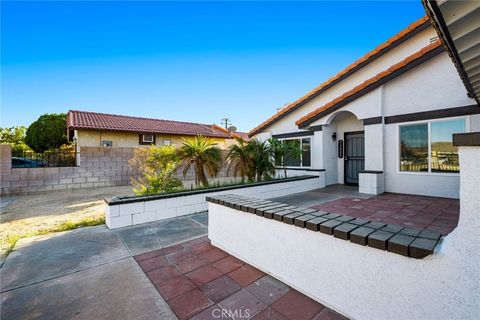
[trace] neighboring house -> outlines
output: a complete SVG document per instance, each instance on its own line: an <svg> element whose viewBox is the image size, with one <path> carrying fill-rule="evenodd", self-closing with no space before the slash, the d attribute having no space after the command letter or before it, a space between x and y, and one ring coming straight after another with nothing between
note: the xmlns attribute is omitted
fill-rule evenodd
<svg viewBox="0 0 480 320"><path fill-rule="evenodd" d="M459 168L457 148L452 145L452 133L480 131L480 107L472 94L468 94L465 86L429 19L425 16L388 40L301 98L283 108L251 131L248 136L264 139L271 137L288 140L297 140L304 150L302 159L288 163L291 168L325 169L326 185L341 183L359 185L359 192L378 194L385 191L390 192L459 198Z"/></svg>
<svg viewBox="0 0 480 320"><path fill-rule="evenodd" d="M245 133L234 133L216 125L212 125L166 120L126 116L82 111L70 110L67 115L67 126L69 139L76 141L77 147L87 146L137 147L143 145L181 145L182 138L200 135L211 138L222 148L225 148L234 142L234 138L239 138Z"/></svg>

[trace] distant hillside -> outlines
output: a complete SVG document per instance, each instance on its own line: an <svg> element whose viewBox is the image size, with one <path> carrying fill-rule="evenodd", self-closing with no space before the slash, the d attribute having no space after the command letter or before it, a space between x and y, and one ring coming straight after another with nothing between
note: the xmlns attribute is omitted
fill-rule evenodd
<svg viewBox="0 0 480 320"><path fill-rule="evenodd" d="M432 150L435 150L441 152L457 152L458 148L454 146L453 146L451 142L436 142L432 143Z"/></svg>

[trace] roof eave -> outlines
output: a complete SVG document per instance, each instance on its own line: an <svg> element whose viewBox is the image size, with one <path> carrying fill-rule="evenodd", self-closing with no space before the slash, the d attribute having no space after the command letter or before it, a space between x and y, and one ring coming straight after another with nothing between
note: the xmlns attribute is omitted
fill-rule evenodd
<svg viewBox="0 0 480 320"><path fill-rule="evenodd" d="M360 63L336 79L332 81L326 85L323 84L319 86L321 89L317 91L313 90L293 103L289 106L285 107L282 114L282 110L272 116L264 122L266 124L261 124L248 133L248 136L251 137L263 131L276 122L280 120L306 103L343 80L381 56L407 40L419 32L423 31L430 25L429 20L424 18L419 20L424 20L416 27L380 50L375 54L371 56L366 60ZM382 44L388 43L389 40ZM413 23L419 22L417 21Z"/></svg>
<svg viewBox="0 0 480 320"><path fill-rule="evenodd" d="M359 91L355 92L329 107L326 107L330 102L312 112L310 117L307 113L307 115L297 120L296 123L299 129L305 129L313 122L333 112L373 90L379 87L389 81L414 68L444 51L443 45L439 45L417 58L410 61L405 65L401 67L389 74L387 74L376 81L371 81L386 71L384 71L369 79L363 83L370 83ZM321 108L326 108L322 111L318 112ZM338 99L342 96L335 98ZM355 91L355 88L351 90ZM409 59L410 57L405 58Z"/></svg>
<svg viewBox="0 0 480 320"><path fill-rule="evenodd" d="M480 106L480 95L475 92L475 90L465 69L449 30L442 13L436 1L428 0L421 0L427 14L430 18L432 25L443 42L452 61L453 62L462 81L469 97L475 99Z"/></svg>

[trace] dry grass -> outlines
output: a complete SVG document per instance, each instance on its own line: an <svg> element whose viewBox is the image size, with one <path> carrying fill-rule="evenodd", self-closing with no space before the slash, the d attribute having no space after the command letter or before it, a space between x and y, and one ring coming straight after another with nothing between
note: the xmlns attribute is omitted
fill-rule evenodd
<svg viewBox="0 0 480 320"><path fill-rule="evenodd" d="M6 236L5 240L5 244L2 243L2 247L5 246L6 248L2 254L6 257L13 251L15 247L17 242L22 238L30 237L35 236L58 232L66 231L75 229L85 227L100 225L105 223L105 217L101 217L99 218L89 218L83 219L79 221L66 221L60 224L46 229L42 229L34 231L34 232L21 235L17 234L10 234Z"/></svg>
<svg viewBox="0 0 480 320"><path fill-rule="evenodd" d="M131 195L130 187L110 187L104 188L78 189L15 197L15 201L2 210L0 228L0 252L4 254L12 251L18 239L26 237L54 232L64 231L81 227L101 224L104 223L104 198L109 196L126 194Z"/></svg>

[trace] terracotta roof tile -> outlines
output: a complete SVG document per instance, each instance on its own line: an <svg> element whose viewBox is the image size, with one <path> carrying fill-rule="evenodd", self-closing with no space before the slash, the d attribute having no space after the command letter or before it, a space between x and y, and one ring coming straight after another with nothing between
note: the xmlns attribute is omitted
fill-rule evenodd
<svg viewBox="0 0 480 320"><path fill-rule="evenodd" d="M210 137L227 138L231 138L231 135L219 129L214 125L156 119L136 117L101 113L70 110L67 115L67 127L70 129L84 129L112 131L148 133L183 135L191 136L200 135Z"/></svg>
<svg viewBox="0 0 480 320"><path fill-rule="evenodd" d="M362 83L350 90L344 93L338 97L332 100L321 107L307 114L299 119L294 123L297 125L305 125L305 122L313 118L323 112L333 107L344 100L368 88L379 81L390 75L396 71L401 69L405 67L414 61L422 57L428 53L442 46L441 40L437 40L399 62L391 66L387 69L368 79Z"/></svg>
<svg viewBox="0 0 480 320"><path fill-rule="evenodd" d="M220 126L214 124L213 127L216 129L226 133L227 134L228 134L233 138L238 139L249 140L248 133L240 132L231 132L224 128Z"/></svg>
<svg viewBox="0 0 480 320"><path fill-rule="evenodd" d="M345 68L334 76L329 79L294 102L281 109L275 114L249 132L249 136L254 135L287 113L291 112L304 103L328 88L346 78L352 73L376 59L378 57L387 52L392 47L409 35L418 30L422 30L422 28L428 24L429 18L426 16L414 22L394 36L390 38L385 42L381 44L350 65Z"/></svg>

